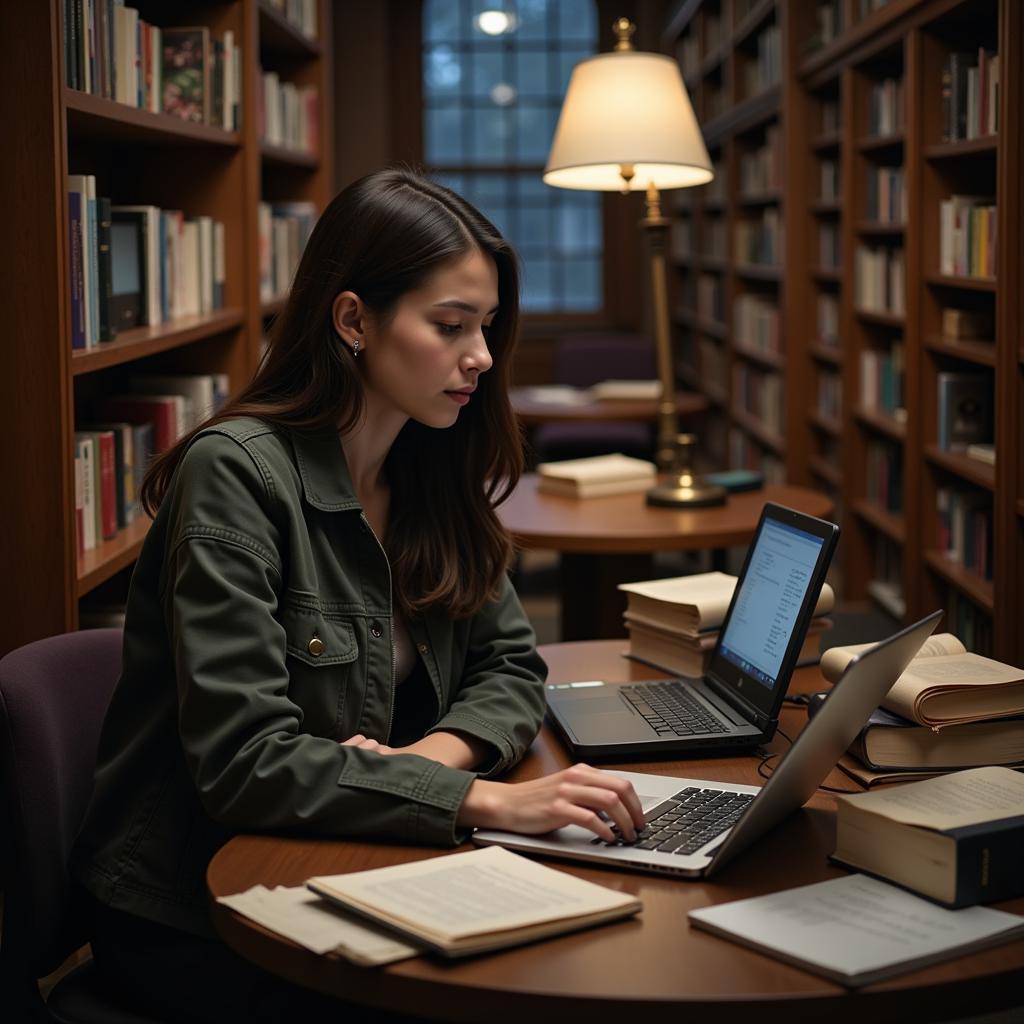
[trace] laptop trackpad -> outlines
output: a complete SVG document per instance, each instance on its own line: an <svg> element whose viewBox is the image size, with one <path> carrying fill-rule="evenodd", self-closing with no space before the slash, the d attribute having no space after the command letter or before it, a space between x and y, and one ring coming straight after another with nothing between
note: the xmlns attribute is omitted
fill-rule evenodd
<svg viewBox="0 0 1024 1024"><path fill-rule="evenodd" d="M621 698L617 696L601 696L575 702L571 705L563 705L561 711L569 728L581 743L622 742L637 739L651 739L655 734L646 721L626 708Z"/></svg>

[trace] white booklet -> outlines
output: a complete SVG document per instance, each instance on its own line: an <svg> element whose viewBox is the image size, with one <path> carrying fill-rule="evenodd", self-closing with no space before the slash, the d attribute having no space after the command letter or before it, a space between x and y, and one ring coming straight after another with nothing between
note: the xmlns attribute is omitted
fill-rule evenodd
<svg viewBox="0 0 1024 1024"><path fill-rule="evenodd" d="M979 906L949 910L881 881L857 874L785 891L689 911L691 924L852 987L856 987L1024 936L1024 917Z"/></svg>

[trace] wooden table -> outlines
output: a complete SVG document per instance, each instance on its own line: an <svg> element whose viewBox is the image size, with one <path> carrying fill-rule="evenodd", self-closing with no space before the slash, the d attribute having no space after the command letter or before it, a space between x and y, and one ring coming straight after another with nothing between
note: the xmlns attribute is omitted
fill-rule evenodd
<svg viewBox="0 0 1024 1024"><path fill-rule="evenodd" d="M680 510L646 505L643 493L579 499L539 493L537 475L525 473L511 497L497 509L500 518L522 548L555 550L561 554L560 579L561 639L578 640L625 635L622 619L626 596L616 589L620 583L652 578L652 554L658 551L716 550L750 542L765 502L774 502L826 519L834 509L830 498L818 492L790 485L767 485L758 490L731 495L724 506Z"/></svg>
<svg viewBox="0 0 1024 1024"><path fill-rule="evenodd" d="M262 967L296 983L374 1007L446 1020L475 1022L608 1021L636 1020L636 1012L660 1013L654 1020L695 1021L701 1013L715 1023L770 1021L864 1024L871 1021L943 1021L1020 1005L1024 999L1024 940L874 984L854 994L831 982L688 926L686 913L693 908L776 891L846 874L826 860L834 845L833 797L821 793L709 881L691 881L550 861L551 866L640 897L645 907L638 918L463 962L449 963L423 957L376 969L361 969L334 955L318 957L213 902L214 926L231 947ZM212 860L206 877L213 897L241 891L255 884L295 886L314 875L352 871L446 855L448 851L368 843L242 835L230 841ZM615 681L655 677L659 673L621 658L621 640L543 646L553 682L595 677ZM748 756L618 766L680 777L759 784L756 757ZM545 729L511 779L525 780L566 766L570 761L558 741ZM818 689L822 680L816 669L802 669L795 678L791 690ZM783 712L782 729L792 736L803 726L806 713L795 708ZM1000 904L999 908L1024 914L1024 898ZM827 783L849 789L853 783L834 771ZM784 749L786 742L776 737L772 749Z"/></svg>
<svg viewBox="0 0 1024 1024"><path fill-rule="evenodd" d="M529 427L550 423L653 421L657 418L658 404L657 399L613 399L593 400L577 404L538 400L530 394L534 389L527 387L511 388L510 397L513 408L523 425ZM696 415L707 410L709 406L708 400L702 395L691 392L676 392L676 407L678 415L683 417Z"/></svg>

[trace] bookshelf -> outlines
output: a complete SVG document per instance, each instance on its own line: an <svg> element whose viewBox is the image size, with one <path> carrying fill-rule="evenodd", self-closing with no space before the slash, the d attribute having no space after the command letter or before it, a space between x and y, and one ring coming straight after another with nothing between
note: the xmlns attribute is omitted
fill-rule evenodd
<svg viewBox="0 0 1024 1024"><path fill-rule="evenodd" d="M76 425L102 397L125 390L130 377L140 374L227 373L233 391L248 379L256 365L266 321L281 305L260 300L259 202L310 202L321 210L333 193L330 47L330 2L315 0L316 32L309 36L269 0L235 0L216 4L141 0L133 5L145 21L156 26L205 26L214 40L231 31L240 49L238 130L184 120L70 87L65 62L65 4L59 0L27 5L3 5L0 26L8 39L16 39L0 72L5 119L13 136L0 181L12 202L10 218L17 270L6 274L2 289L13 335L1 349L0 371L11 384L10 399L0 403L0 425L7 439L0 462L6 492L5 598L0 637L0 654L36 638L78 628L84 610L95 597L121 599L150 521L143 517L79 556L76 542L73 437ZM72 351L67 191L69 174L95 174L98 192L118 203L144 203L210 217L224 224L225 252L224 298L220 309L126 330L93 348ZM317 89L313 153L264 144L260 136L261 74L273 70L281 81Z"/></svg>
<svg viewBox="0 0 1024 1024"><path fill-rule="evenodd" d="M721 177L678 206L696 240L716 216L729 224L727 257L713 267L694 261L677 264L675 286L680 376L718 401L703 446L709 462L758 465L769 475L817 487L834 497L843 530L838 569L845 598L870 600L904 622L945 607L945 628L958 632L973 649L1019 663L1024 659L1024 640L1014 612L1024 597L1024 342L1020 279L1024 247L1024 142L1000 126L1021 124L1023 96L1024 8L1011 0L820 0L816 3L757 0L689 0L670 11L663 37L664 50L687 60L686 82ZM737 330L736 305L747 294L775 297L780 343L766 366ZM996 464L964 449L948 411L966 401L991 412ZM777 209L783 261L769 272L749 261L742 224L756 222L763 209ZM743 160L771 133L782 141L779 182L756 196L744 187ZM745 400L758 386L736 365L776 375L782 429L770 435ZM719 274L728 318L711 339L697 298L701 275ZM779 80L752 92L750 68L766 51L751 41L777 27ZM998 54L998 123L990 116L994 55ZM707 355L713 351L725 374L709 372Z"/></svg>

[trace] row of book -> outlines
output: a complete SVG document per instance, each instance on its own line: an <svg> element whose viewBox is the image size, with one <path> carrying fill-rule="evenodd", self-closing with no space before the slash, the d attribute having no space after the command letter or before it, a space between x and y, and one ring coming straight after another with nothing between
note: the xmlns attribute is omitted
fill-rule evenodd
<svg viewBox="0 0 1024 1024"><path fill-rule="evenodd" d="M872 246L858 245L855 254L854 298L856 307L862 311L898 315L905 314L905 270L904 255L902 247Z"/></svg>
<svg viewBox="0 0 1024 1024"><path fill-rule="evenodd" d="M820 160L819 167L819 199L823 202L834 202L839 200L839 165L836 160Z"/></svg>
<svg viewBox="0 0 1024 1024"><path fill-rule="evenodd" d="M868 348L862 351L860 362L860 402L865 408L878 410L899 418L904 405L904 344L900 341L893 341L886 349Z"/></svg>
<svg viewBox="0 0 1024 1024"><path fill-rule="evenodd" d="M841 417L842 405L842 384L840 375L832 371L820 371L817 376L818 393L817 402L818 413L825 418L838 421Z"/></svg>
<svg viewBox="0 0 1024 1024"><path fill-rule="evenodd" d="M777 303L754 293L745 293L738 296L733 306L733 316L734 338L739 345L751 349L781 355L782 347L779 312Z"/></svg>
<svg viewBox="0 0 1024 1024"><path fill-rule="evenodd" d="M948 487L940 487L936 494L937 522L937 548L950 560L976 573L986 580L992 580L992 518L991 495L973 491L955 490Z"/></svg>
<svg viewBox="0 0 1024 1024"><path fill-rule="evenodd" d="M905 224L907 219L907 195L904 185L904 170L900 167L877 167L866 174L866 196L865 217L870 221L887 224Z"/></svg>
<svg viewBox="0 0 1024 1024"><path fill-rule="evenodd" d="M780 374L764 372L738 360L733 365L733 407L754 418L768 433L780 438L783 433L782 415L783 407L783 381Z"/></svg>
<svg viewBox="0 0 1024 1024"><path fill-rule="evenodd" d="M727 353L721 344L710 338L702 337L698 343L698 350L700 358L700 373L701 383L705 390L724 398L728 391L728 366Z"/></svg>
<svg viewBox="0 0 1024 1024"><path fill-rule="evenodd" d="M317 0L268 0L270 6L277 10L293 25L303 34L313 40L318 37Z"/></svg>
<svg viewBox="0 0 1024 1024"><path fill-rule="evenodd" d="M756 45L757 49L756 59L746 62L744 69L745 96L754 96L780 81L782 70L782 35L780 25L773 24L758 34Z"/></svg>
<svg viewBox="0 0 1024 1024"><path fill-rule="evenodd" d="M839 343L839 304L838 299L834 294L823 292L818 294L816 301L816 339L822 345L828 347L837 347Z"/></svg>
<svg viewBox="0 0 1024 1024"><path fill-rule="evenodd" d="M782 145L780 128L776 123L765 130L765 142L759 148L741 154L739 162L741 195L758 195L780 189L782 180Z"/></svg>
<svg viewBox="0 0 1024 1024"><path fill-rule="evenodd" d="M274 204L260 203L258 209L260 288L261 301L269 301L284 295L288 290L302 254L316 220L317 214L315 205L310 202L298 201Z"/></svg>
<svg viewBox="0 0 1024 1024"><path fill-rule="evenodd" d="M230 384L226 374L203 375L151 375L134 377L128 382L129 392L99 402L96 421L82 424L75 434L75 503L78 550L81 554L112 538L137 518L141 483L152 455L164 450L225 404Z"/></svg>
<svg viewBox="0 0 1024 1024"><path fill-rule="evenodd" d="M189 121L235 130L240 126L241 82L241 52L232 30L227 30L216 40L208 27L160 27L143 20L136 9L124 5L122 0L63 0L65 79L69 87L152 112L170 114Z"/></svg>
<svg viewBox="0 0 1024 1024"><path fill-rule="evenodd" d="M990 445L994 435L994 381L991 372L964 372L942 371L937 374L937 439L939 447L948 451L964 452L969 445Z"/></svg>
<svg viewBox="0 0 1024 1024"><path fill-rule="evenodd" d="M865 493L871 503L893 514L899 514L903 507L902 485L903 477L901 448L889 442L880 440L872 440L866 445L865 456Z"/></svg>
<svg viewBox="0 0 1024 1024"><path fill-rule="evenodd" d="M839 270L841 263L841 237L838 225L833 223L821 223L818 230L819 240L818 262L821 268L831 270Z"/></svg>
<svg viewBox="0 0 1024 1024"><path fill-rule="evenodd" d="M783 233L782 221L778 209L771 207L762 211L760 220L740 220L734 226L735 258L742 263L775 266L779 265L782 259Z"/></svg>
<svg viewBox="0 0 1024 1024"><path fill-rule="evenodd" d="M997 221L995 202L989 197L954 195L940 202L940 272L948 275L994 277L996 268Z"/></svg>
<svg viewBox="0 0 1024 1024"><path fill-rule="evenodd" d="M992 650L992 616L950 586L947 591L945 610L947 624L970 650L985 654Z"/></svg>
<svg viewBox="0 0 1024 1024"><path fill-rule="evenodd" d="M186 315L207 313L223 306L225 275L225 236L223 223L204 215L186 219L181 210L163 210L153 205L113 205L108 197L97 196L95 175L68 175L70 289L71 293L71 348L88 350L114 338L118 331L141 325L153 325Z"/></svg>
<svg viewBox="0 0 1024 1024"><path fill-rule="evenodd" d="M728 431L728 463L731 468L747 469L761 473L766 483L783 483L786 479L785 464L772 452L767 450L744 430L734 426Z"/></svg>
<svg viewBox="0 0 1024 1024"><path fill-rule="evenodd" d="M903 574L903 553L901 547L882 534L877 534L874 539L872 552L873 576L867 583L867 592L876 602L894 618L900 620L906 615L906 602L902 584Z"/></svg>
<svg viewBox="0 0 1024 1024"><path fill-rule="evenodd" d="M844 13L845 0L826 0L818 3L815 12L815 24L816 30L809 42L809 48L820 48L833 41L844 29L845 24Z"/></svg>
<svg viewBox="0 0 1024 1024"><path fill-rule="evenodd" d="M723 281L718 275L702 273L698 278L697 283L696 305L698 317L703 320L718 323L725 323L725 291Z"/></svg>
<svg viewBox="0 0 1024 1024"><path fill-rule="evenodd" d="M259 134L261 139L268 144L316 156L319 146L318 118L319 96L316 86L298 86L292 82L282 81L276 72L263 72L260 79L261 87L258 97Z"/></svg>
<svg viewBox="0 0 1024 1024"><path fill-rule="evenodd" d="M872 84L869 97L868 120L868 130L870 135L886 136L900 132L904 127L904 86L902 78L886 78L883 80Z"/></svg>
<svg viewBox="0 0 1024 1024"><path fill-rule="evenodd" d="M949 142L976 138L994 134L998 131L1000 98L1000 63L998 54L981 47L975 52L954 51L947 56L942 73L942 95L943 141Z"/></svg>

